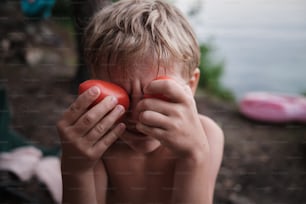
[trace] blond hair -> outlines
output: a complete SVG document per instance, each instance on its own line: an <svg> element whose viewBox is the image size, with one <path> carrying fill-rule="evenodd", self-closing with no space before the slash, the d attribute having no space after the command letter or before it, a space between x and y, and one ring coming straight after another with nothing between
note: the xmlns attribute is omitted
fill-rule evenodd
<svg viewBox="0 0 306 204"><path fill-rule="evenodd" d="M89 66L93 72L98 68L105 66L119 65L128 67L129 63L134 63L139 59L148 58L157 65L170 66L174 63L183 64L184 72L190 75L199 65L199 61L200 55L199 50L199 46L192 28L182 13L175 7L161 0L121 0L104 8L96 13L90 22L85 32L85 58Z"/></svg>

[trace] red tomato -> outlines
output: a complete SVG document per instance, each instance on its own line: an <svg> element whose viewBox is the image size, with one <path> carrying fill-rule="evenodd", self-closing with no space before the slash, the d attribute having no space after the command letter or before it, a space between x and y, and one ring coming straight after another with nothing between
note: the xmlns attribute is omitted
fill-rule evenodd
<svg viewBox="0 0 306 204"><path fill-rule="evenodd" d="M169 101L169 98L162 94L144 94L144 98L154 98L166 101ZM166 76L159 76L155 79L153 80L167 80L171 79L170 77Z"/></svg>
<svg viewBox="0 0 306 204"><path fill-rule="evenodd" d="M164 80L173 79L167 76L159 76L154 80Z"/></svg>
<svg viewBox="0 0 306 204"><path fill-rule="evenodd" d="M129 107L129 97L125 90L119 86L115 84L108 82L100 80L88 80L86 81L85 81L79 85L79 94L83 93L85 91L90 88L94 86L98 86L96 87L100 88L100 94L98 98L92 103L90 107L94 106L95 105L105 98L105 97L110 95L114 96L118 99L118 103L124 106L124 107L126 111Z"/></svg>

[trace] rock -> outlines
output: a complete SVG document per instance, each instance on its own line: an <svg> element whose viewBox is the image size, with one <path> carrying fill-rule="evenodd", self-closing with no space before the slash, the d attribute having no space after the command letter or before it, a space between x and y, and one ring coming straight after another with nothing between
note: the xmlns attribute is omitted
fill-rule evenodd
<svg viewBox="0 0 306 204"><path fill-rule="evenodd" d="M233 204L254 204L256 203L252 201L248 198L243 196L241 196L235 193L232 193L229 197L230 202Z"/></svg>
<svg viewBox="0 0 306 204"><path fill-rule="evenodd" d="M42 60L43 56L43 51L38 48L30 48L26 49L26 58L25 56L27 64L33 67L34 66L38 65Z"/></svg>

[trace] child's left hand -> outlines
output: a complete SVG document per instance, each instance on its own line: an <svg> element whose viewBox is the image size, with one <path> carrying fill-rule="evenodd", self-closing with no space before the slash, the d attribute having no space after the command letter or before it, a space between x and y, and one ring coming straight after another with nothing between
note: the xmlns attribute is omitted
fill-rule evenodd
<svg viewBox="0 0 306 204"><path fill-rule="evenodd" d="M174 154L180 158L204 159L203 156L207 155L209 148L205 132L201 123L197 110L193 94L189 86L180 84L173 80L154 80L144 89L144 94L155 95L163 94L169 100L162 100L154 98L146 98L140 101L135 110L139 112L139 121L136 128L141 132L157 139L165 146L169 148Z"/></svg>

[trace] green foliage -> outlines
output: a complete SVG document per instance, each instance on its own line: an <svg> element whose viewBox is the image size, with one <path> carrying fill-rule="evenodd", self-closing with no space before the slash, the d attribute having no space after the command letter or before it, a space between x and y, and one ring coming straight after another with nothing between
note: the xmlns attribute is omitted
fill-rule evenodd
<svg viewBox="0 0 306 204"><path fill-rule="evenodd" d="M224 63L223 61L219 62L214 62L213 51L214 51L212 46L208 44L206 45L202 45L200 46L201 56L200 67L201 73L200 77L199 88L202 89L210 95L215 96L223 100L230 101L234 101L234 96L232 92L228 89L222 86L220 80L224 71Z"/></svg>

